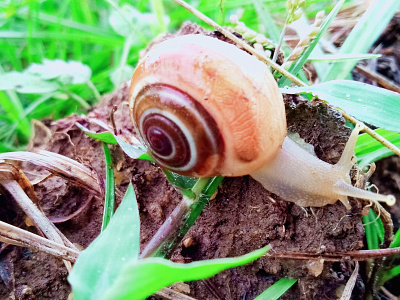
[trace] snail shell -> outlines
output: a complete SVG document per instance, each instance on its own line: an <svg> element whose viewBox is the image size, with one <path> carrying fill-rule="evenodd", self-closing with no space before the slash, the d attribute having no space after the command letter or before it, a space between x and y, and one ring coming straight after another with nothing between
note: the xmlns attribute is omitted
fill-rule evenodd
<svg viewBox="0 0 400 300"><path fill-rule="evenodd" d="M158 164L177 173L188 176L205 177L220 175L227 176L241 176L255 171L274 158L281 147L286 135L286 121L283 100L276 83L267 66L252 56L232 45L214 38L201 35L184 35L164 41L149 51L139 63L132 77L129 101L132 119L143 141L150 150L152 155Z"/></svg>

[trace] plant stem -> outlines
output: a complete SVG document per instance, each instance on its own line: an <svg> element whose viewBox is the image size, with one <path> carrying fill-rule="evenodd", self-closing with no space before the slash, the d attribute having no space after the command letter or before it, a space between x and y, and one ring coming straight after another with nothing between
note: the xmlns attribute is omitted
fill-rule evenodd
<svg viewBox="0 0 400 300"><path fill-rule="evenodd" d="M178 205L146 246L139 258L143 258L151 256L168 257L176 248L179 244L181 240L191 227L222 181L223 177L215 177L213 178L200 178L193 187L192 191L195 195L194 200L184 196L182 200Z"/></svg>
<svg viewBox="0 0 400 300"><path fill-rule="evenodd" d="M97 101L100 101L101 96L99 92L91 80L88 80L87 83L88 86L92 91Z"/></svg>
<svg viewBox="0 0 400 300"><path fill-rule="evenodd" d="M151 4L152 10L155 14L157 18L159 28L159 32L157 33L163 33L167 31L166 24L165 26L164 19L164 8L163 1L161 0L150 0Z"/></svg>
<svg viewBox="0 0 400 300"><path fill-rule="evenodd" d="M83 98L76 94L66 89L65 91L70 97L78 102L82 107L82 108L86 109L90 109L90 106Z"/></svg>
<svg viewBox="0 0 400 300"><path fill-rule="evenodd" d="M340 252L328 253L320 254L322 253L299 252L289 252L285 253L281 252L274 252L274 250L269 251L265 256L268 257L280 259L294 259L298 260L323 259L326 261L340 261L344 259L352 260L363 261L375 258L380 258L388 256L396 255L400 254L400 247L395 248L378 249L370 250L364 250L352 251Z"/></svg>
<svg viewBox="0 0 400 300"><path fill-rule="evenodd" d="M281 32L278 43L275 48L274 55L273 53L272 61L275 63L277 60L278 54L282 45L284 36L286 32L287 28L287 21L286 21L284 26Z"/></svg>

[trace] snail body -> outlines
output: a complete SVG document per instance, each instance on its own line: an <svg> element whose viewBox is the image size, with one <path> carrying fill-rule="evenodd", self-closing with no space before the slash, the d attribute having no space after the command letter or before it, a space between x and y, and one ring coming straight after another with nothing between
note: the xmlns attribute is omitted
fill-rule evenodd
<svg viewBox="0 0 400 300"><path fill-rule="evenodd" d="M225 176L241 176L249 174L263 185L266 189L287 200L303 206L322 206L340 201L349 209L347 196L386 201L390 196L384 196L358 189L350 184L349 172L352 166L353 149L358 132L354 131L339 162L335 165L331 165L308 153L287 137L286 118L282 96L274 79L267 66L252 56L232 45L214 38L201 35L184 35L164 41L149 51L139 63L133 75L130 88L129 102L132 120L144 144L149 148L154 159L160 166L182 175L198 177Z"/></svg>

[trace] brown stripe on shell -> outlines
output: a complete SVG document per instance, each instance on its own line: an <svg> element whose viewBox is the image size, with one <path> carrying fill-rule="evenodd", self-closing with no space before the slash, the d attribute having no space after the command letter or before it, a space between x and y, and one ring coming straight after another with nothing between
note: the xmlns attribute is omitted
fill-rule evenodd
<svg viewBox="0 0 400 300"><path fill-rule="evenodd" d="M154 158L160 165L183 175L194 176L206 176L211 173L215 173L215 169L222 165L224 160L224 141L215 121L212 117L201 104L189 95L178 89L169 85L157 84L153 84L144 87L137 95L133 107L133 115L137 127L140 131L140 121L142 114L151 109L158 109L163 112L158 115L162 116L172 122L164 113L170 113L177 117L184 125L192 135L198 156L194 166L189 170L184 170L184 166L188 161L185 154L180 154L181 160L175 159L168 161L153 153ZM147 145L151 150L150 144L144 132L139 132ZM209 132L208 134L202 123L207 125ZM179 103L172 98L179 97L180 101ZM197 112L200 118L199 120L193 112ZM183 135L182 131L178 128L172 130L179 131ZM159 117L157 119L159 121L163 118ZM179 147L180 151L184 148ZM167 97L171 95L175 97ZM213 168L212 172L209 168ZM185 146L189 149L188 145Z"/></svg>

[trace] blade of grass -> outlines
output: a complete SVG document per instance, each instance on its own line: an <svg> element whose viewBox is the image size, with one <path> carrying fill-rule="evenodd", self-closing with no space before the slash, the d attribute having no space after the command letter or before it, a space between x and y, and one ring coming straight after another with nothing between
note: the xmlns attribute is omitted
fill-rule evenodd
<svg viewBox="0 0 400 300"><path fill-rule="evenodd" d="M276 300L278 299L288 290L297 282L297 279L283 278L281 278L261 294L254 299L257 300Z"/></svg>
<svg viewBox="0 0 400 300"><path fill-rule="evenodd" d="M274 21L269 11L266 6L265 6L261 0L252 0L252 2L257 13L258 17L258 18L261 22L270 39L276 43L278 42L280 35L280 31Z"/></svg>
<svg viewBox="0 0 400 300"><path fill-rule="evenodd" d="M382 222L374 212L371 208L368 215L367 216L363 216L363 220L368 247L368 249L372 250L375 249L379 249L379 244L383 241L384 237L384 231Z"/></svg>
<svg viewBox="0 0 400 300"><path fill-rule="evenodd" d="M386 282L390 280L399 275L400 275L400 265L399 265L395 267L386 272L382 275L383 278L381 280L382 282Z"/></svg>
<svg viewBox="0 0 400 300"><path fill-rule="evenodd" d="M16 92L11 90L4 93L0 90L0 106L2 106L9 118L14 124L13 125L14 127L19 133L20 142L23 144L27 142L31 134L31 128L30 124L28 120L24 118L24 114L23 107Z"/></svg>
<svg viewBox="0 0 400 300"><path fill-rule="evenodd" d="M159 31L158 34L167 32L167 28L164 21L164 5L162 0L150 0L153 13L156 15L158 23L158 27Z"/></svg>
<svg viewBox="0 0 400 300"><path fill-rule="evenodd" d="M377 141L367 134L362 134L358 137L356 146L354 150L357 158L358 163L360 168L363 168L372 163L389 156L394 155L394 152L383 146ZM396 146L400 147L400 134L396 132L392 131L388 131L384 129L380 128L375 130L375 131Z"/></svg>
<svg viewBox="0 0 400 300"><path fill-rule="evenodd" d="M297 75L298 73L304 65L319 41L323 34L328 30L329 26L333 20L336 16L343 4L345 0L341 0L337 2L334 8L327 17L321 26L320 31L317 35L315 39L311 43L308 48L304 51L296 62L290 67L288 71L293 75ZM289 86L290 80L286 77L282 77L278 83L279 87Z"/></svg>
<svg viewBox="0 0 400 300"><path fill-rule="evenodd" d="M114 172L112 166L112 159L110 151L107 144L103 142L103 148L105 156L106 166L106 185L105 194L104 209L102 223L101 231L104 231L108 225L114 213L115 199L115 185Z"/></svg>
<svg viewBox="0 0 400 300"><path fill-rule="evenodd" d="M124 41L123 37L114 36L116 37L95 36L89 33L77 32L70 32L63 30L65 31L58 31L48 32L44 31L40 32L34 32L28 37L31 39L48 40L52 40L75 41L83 41L86 43L98 44L102 44L110 46L119 46L123 45ZM25 39L29 36L26 32L12 31L8 31L0 31L0 38L5 39ZM66 60L62 57L58 57L64 60Z"/></svg>
<svg viewBox="0 0 400 300"><path fill-rule="evenodd" d="M202 195L201 193L204 188L210 185L214 178L199 178L191 189L192 198L189 198L185 193L182 200L159 229L143 250L140 256L142 258L153 256L165 257L174 250L180 240L181 240L193 223L189 224L186 228L187 221L191 216L195 218L200 214L203 207L199 207L198 204L201 200ZM192 178L187 178L181 175L175 174L176 179L177 178L181 177L181 181L187 181L192 182ZM204 200L207 202L210 196Z"/></svg>
<svg viewBox="0 0 400 300"><path fill-rule="evenodd" d="M103 30L100 26L98 27L72 20L58 17L59 16L48 14L43 12L39 12L38 18L41 24L46 25L52 24L56 25L60 25L67 29L73 29L87 33L93 36L101 37L114 38L112 37L118 38L118 35L114 34L108 30ZM28 18L28 12L20 11L16 14L20 17L24 19ZM64 2L68 4L68 1ZM68 12L70 10L68 6Z"/></svg>
<svg viewBox="0 0 400 300"><path fill-rule="evenodd" d="M315 62L327 61L330 62L338 62L353 61L357 61L371 59L378 58L382 56L379 54L330 54L326 54L324 55L315 56L313 55L308 58L308 60Z"/></svg>
<svg viewBox="0 0 400 300"><path fill-rule="evenodd" d="M339 53L366 53L381 34L400 6L400 2L397 0L388 0L384 1L380 0L374 0L370 5L364 14L348 36L339 50ZM337 79L345 79L357 63L353 61L348 61L346 62L335 63L331 65L322 81L327 81Z"/></svg>
<svg viewBox="0 0 400 300"><path fill-rule="evenodd" d="M400 231L399 228L394 236L393 241L390 246L390 248L393 248L400 247Z"/></svg>

